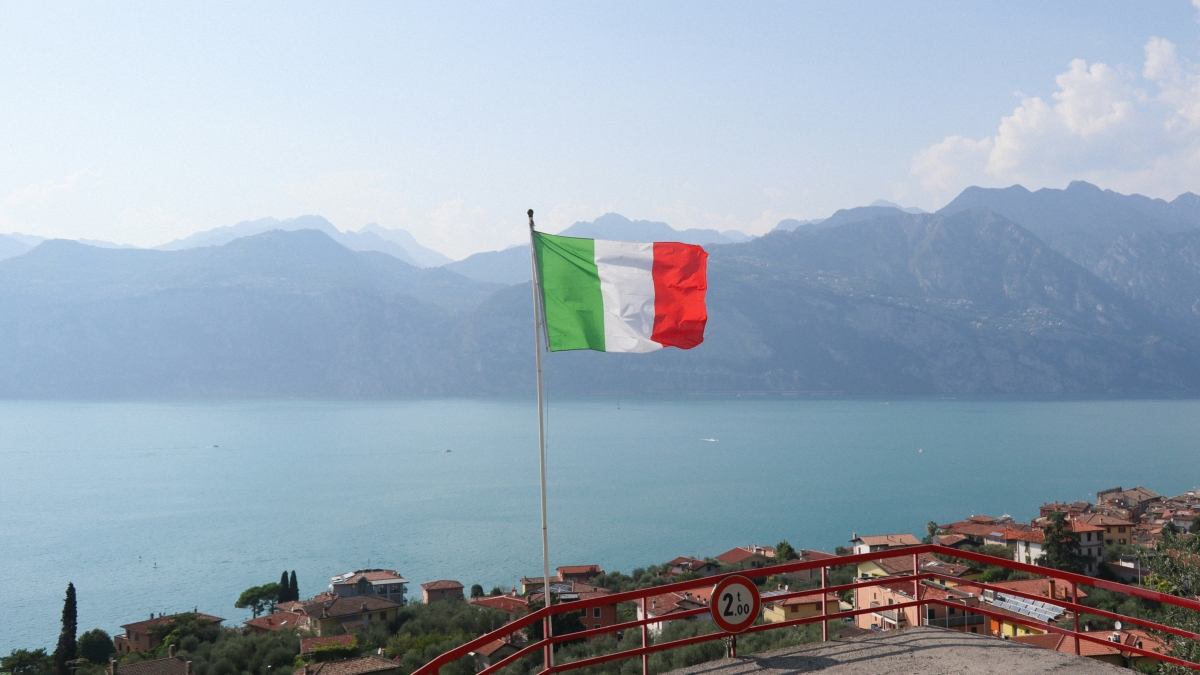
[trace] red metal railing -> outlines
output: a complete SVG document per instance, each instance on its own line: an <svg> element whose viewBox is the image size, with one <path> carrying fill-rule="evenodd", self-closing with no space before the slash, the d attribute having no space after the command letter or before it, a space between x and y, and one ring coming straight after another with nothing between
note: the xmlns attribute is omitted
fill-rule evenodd
<svg viewBox="0 0 1200 675"><path fill-rule="evenodd" d="M1200 634L1079 604L1078 586L1085 585L1200 612L1200 602L1142 588L936 545L923 545L819 560L782 564L706 577L682 582L543 607L478 638L442 654L415 671L413 675L437 675L440 668L496 640L507 638L541 620L545 635L552 615L625 602L639 602L642 619L532 641L516 652L484 668L478 675L489 675L540 649L545 651L543 675L549 675L618 660L641 657L643 675L648 675L649 654L708 641L730 638L730 654L736 656L736 636L720 631L652 645L648 628L651 624L709 614L708 607L672 613L669 617L649 617L645 610L647 597L713 586L721 579L734 574L755 578L815 569L821 570L821 587L774 595L772 601L822 592L822 614L794 620L753 625L744 634L821 622L823 640L828 640L828 622L885 610L896 611L917 607L918 624L925 605L937 605L1074 638L1076 655L1083 640L1200 671L1200 665L1132 645L1118 644L1079 629L1079 614L1095 615L1198 641ZM1072 600L1049 598L976 581L967 581L936 572L920 573L918 555L934 553L1006 568L1069 583ZM936 598L921 598L921 581L938 580L975 587L1033 600L1045 601L1073 612L1074 628L1067 629L1029 617L1016 618L981 606L969 606ZM561 664L553 663L553 644L640 628L642 645L638 647ZM892 586L912 584L913 601L832 613L828 612L827 594L885 585ZM915 575L857 579L854 583L828 587L828 568L890 558L911 558Z"/></svg>

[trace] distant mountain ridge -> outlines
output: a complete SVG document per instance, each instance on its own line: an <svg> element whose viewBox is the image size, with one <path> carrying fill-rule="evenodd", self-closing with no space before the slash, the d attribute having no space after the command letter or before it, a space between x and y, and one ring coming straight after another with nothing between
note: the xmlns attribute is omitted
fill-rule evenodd
<svg viewBox="0 0 1200 675"><path fill-rule="evenodd" d="M341 232L322 216L307 215L284 220L269 218L240 222L234 225L220 227L198 233L158 246L157 250L172 251L207 246L219 246L243 237L251 236L274 230L293 231L307 229L321 231L350 250L384 252L410 264L420 267L435 267L451 262L450 258L419 244L413 236L405 230L384 228L375 223L369 223L358 231Z"/></svg>
<svg viewBox="0 0 1200 675"><path fill-rule="evenodd" d="M1092 267L1101 259L1106 248L1119 237L1146 232L1177 232L1200 227L1200 196L1186 192L1170 202L1138 195L1125 195L1081 181L1073 181L1064 190L1043 188L1033 192L1019 185L1001 189L969 187L938 212L950 214L972 208L983 207L1023 225L1052 246L1086 267Z"/></svg>
<svg viewBox="0 0 1200 675"><path fill-rule="evenodd" d="M1192 196L1166 202L1074 185L1064 191L966 191L965 196L1025 207L1020 216L1044 232L1092 247L1085 250L1054 247L1021 221L963 201L935 214L912 214L886 204L840 210L827 220L737 243L709 243L709 321L706 341L696 349L632 356L577 352L552 354L545 363L550 390L565 393L834 392L871 395L1046 394L1200 394L1200 228L1191 226ZM317 229L271 230L221 244L170 251L103 249L63 240L46 241L0 265L0 396L354 396L522 394L533 390L528 247L519 246L424 270L381 251L354 251L324 231L329 221L314 219ZM714 231L677 232L665 224L610 215L566 229L568 234L643 240L712 236ZM383 238L373 227L359 233ZM1075 215L1058 219L1055 208Z"/></svg>
<svg viewBox="0 0 1200 675"><path fill-rule="evenodd" d="M708 246L748 241L753 238L736 230L719 231L712 229L695 229L677 230L662 222L629 219L616 213L607 213L590 222L580 221L575 223L558 233L564 236L637 242L674 241ZM498 251L476 253L462 260L447 264L445 268L473 279L496 283L515 284L531 281L531 266L528 245L518 245Z"/></svg>
<svg viewBox="0 0 1200 675"><path fill-rule="evenodd" d="M834 392L861 394L996 394L1200 392L1200 345L1195 332L1144 301L1121 291L1053 249L1018 224L981 208L950 214L908 214L885 206L883 213L839 226L770 234L747 242L709 245L709 334L699 348L630 356L581 352L549 355L545 368L551 390L565 393ZM318 230L273 231L219 245L175 251L100 249L62 240L45 242L27 254L0 263L0 396L352 396L528 394L533 386L529 283L505 286L471 280L444 267L419 269L380 252L353 252ZM528 266L528 251L516 246L511 252Z"/></svg>

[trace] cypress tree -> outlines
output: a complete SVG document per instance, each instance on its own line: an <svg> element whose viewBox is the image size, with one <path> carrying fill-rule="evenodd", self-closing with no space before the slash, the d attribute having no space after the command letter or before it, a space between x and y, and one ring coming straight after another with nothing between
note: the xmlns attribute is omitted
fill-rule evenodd
<svg viewBox="0 0 1200 675"><path fill-rule="evenodd" d="M290 590L291 600L298 601L300 597L297 580L296 572L293 570L291 571L289 588Z"/></svg>
<svg viewBox="0 0 1200 675"><path fill-rule="evenodd" d="M76 658L77 647L76 643L77 625L77 616L76 593L73 583L68 583L62 614L62 626L54 657L56 675L70 675L68 662Z"/></svg>
<svg viewBox="0 0 1200 675"><path fill-rule="evenodd" d="M289 601L293 598L290 597L290 588L287 571L285 569L281 574L279 585L278 602L284 602Z"/></svg>

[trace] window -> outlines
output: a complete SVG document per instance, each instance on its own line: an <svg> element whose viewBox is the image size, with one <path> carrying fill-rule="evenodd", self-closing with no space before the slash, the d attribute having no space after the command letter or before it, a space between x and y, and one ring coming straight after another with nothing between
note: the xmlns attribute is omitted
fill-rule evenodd
<svg viewBox="0 0 1200 675"><path fill-rule="evenodd" d="M1125 527L1119 527L1118 530L1119 533L1125 533Z"/></svg>
<svg viewBox="0 0 1200 675"><path fill-rule="evenodd" d="M955 615L956 611L954 608L948 608L948 615L952 615L951 616Z"/></svg>
<svg viewBox="0 0 1200 675"><path fill-rule="evenodd" d="M596 629L598 629L602 627L600 624L595 624L594 627Z"/></svg>
<svg viewBox="0 0 1200 675"><path fill-rule="evenodd" d="M891 599L888 600L888 605L890 605L894 604L894 601Z"/></svg>
<svg viewBox="0 0 1200 675"><path fill-rule="evenodd" d="M593 617L596 618L600 618L601 616L601 609L600 607L597 607L593 608Z"/></svg>

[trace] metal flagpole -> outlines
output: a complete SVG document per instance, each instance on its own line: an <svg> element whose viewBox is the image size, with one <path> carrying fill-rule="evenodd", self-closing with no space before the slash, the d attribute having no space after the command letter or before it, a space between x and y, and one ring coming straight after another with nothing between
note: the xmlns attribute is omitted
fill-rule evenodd
<svg viewBox="0 0 1200 675"><path fill-rule="evenodd" d="M544 598L544 606L548 608L552 604L549 569L547 516L546 462L545 455L544 400L542 374L542 340L543 320L539 272L537 262L536 245L534 239L534 228L533 209L528 209L529 220L533 295L535 320L535 347L538 408L542 538L543 548L544 582L543 592ZM544 649L544 664L546 669L553 667L553 646L548 643ZM548 639L552 634L552 621L548 615L544 621L544 636Z"/></svg>

